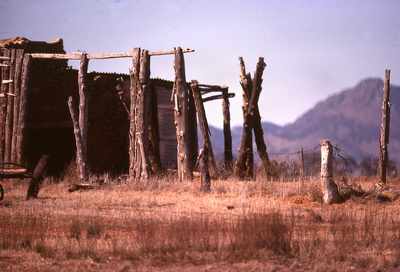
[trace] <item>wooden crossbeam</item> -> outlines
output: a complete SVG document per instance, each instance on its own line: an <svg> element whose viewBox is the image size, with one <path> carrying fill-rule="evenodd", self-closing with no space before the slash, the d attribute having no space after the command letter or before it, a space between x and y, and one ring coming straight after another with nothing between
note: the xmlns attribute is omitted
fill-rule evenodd
<svg viewBox="0 0 400 272"><path fill-rule="evenodd" d="M222 94L220 95L216 95L208 97L202 99L203 103L214 100L219 99L225 98L224 97L224 95ZM232 98L236 95L233 93L228 93L228 98Z"/></svg>
<svg viewBox="0 0 400 272"><path fill-rule="evenodd" d="M41 53L34 53L30 54L33 58L46 59L63 59L76 60L80 60L81 56L84 52L74 52L70 53L63 54ZM97 53L87 54L87 58L90 59L103 59L120 58L124 58L133 57L133 55L131 51L127 52L107 53ZM167 51L157 51L149 52L150 57L151 56L172 55L174 54L174 50L169 50ZM195 50L187 48L182 50L183 53L188 53L195 52Z"/></svg>
<svg viewBox="0 0 400 272"><path fill-rule="evenodd" d="M12 93L0 93L0 97L11 96L15 97L16 95Z"/></svg>
<svg viewBox="0 0 400 272"><path fill-rule="evenodd" d="M11 65L5 64L0 63L0 67L9 67Z"/></svg>
<svg viewBox="0 0 400 272"><path fill-rule="evenodd" d="M10 60L10 58L9 57L1 56L0 55L0 60Z"/></svg>
<svg viewBox="0 0 400 272"><path fill-rule="evenodd" d="M8 84L13 82L13 80L2 80L2 82L0 83L4 84Z"/></svg>

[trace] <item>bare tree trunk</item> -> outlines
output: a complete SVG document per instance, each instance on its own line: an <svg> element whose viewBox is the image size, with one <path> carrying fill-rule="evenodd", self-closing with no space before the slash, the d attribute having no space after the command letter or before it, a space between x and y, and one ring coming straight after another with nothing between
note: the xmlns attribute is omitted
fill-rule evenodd
<svg viewBox="0 0 400 272"><path fill-rule="evenodd" d="M198 87L198 82L194 80L191 83L191 87L194 100L196 108L198 123L202 134L203 140L203 149L205 153L210 157L206 161L210 160L211 164L212 171L215 176L218 172L213 152L212 144L210 138L210 133L206 115L199 88Z"/></svg>
<svg viewBox="0 0 400 272"><path fill-rule="evenodd" d="M382 112L380 132L380 141L379 139L380 147L380 153L378 170L379 178L379 183L386 184L387 169L388 157L388 150L390 127L390 70L385 70L384 88L382 104Z"/></svg>
<svg viewBox="0 0 400 272"><path fill-rule="evenodd" d="M42 182L44 177L45 171L46 171L49 157L48 155L43 155L37 163L32 176L27 193L27 200L31 199L32 198L37 198L40 188Z"/></svg>
<svg viewBox="0 0 400 272"><path fill-rule="evenodd" d="M17 163L23 164L24 158L24 147L26 140L25 130L26 126L26 122L27 102L28 91L30 87L30 76L31 72L30 69L32 61L32 58L30 54L24 55L22 68L21 85L21 92L19 112L18 123L18 131L16 147L17 159Z"/></svg>
<svg viewBox="0 0 400 272"><path fill-rule="evenodd" d="M232 163L233 159L232 150L232 138L231 134L230 117L230 108L229 110L230 105L229 102L228 89L224 90L223 91L223 99L222 104L224 121L223 125L224 139L224 160L225 170L229 172L232 171Z"/></svg>
<svg viewBox="0 0 400 272"><path fill-rule="evenodd" d="M321 182L323 194L323 203L328 204L337 203L341 201L341 198L339 194L337 186L333 179L333 149L330 141L326 140L322 140L321 143Z"/></svg>
<svg viewBox="0 0 400 272"><path fill-rule="evenodd" d="M189 133L188 114L188 93L185 74L185 69L184 58L182 50L180 47L175 49L175 79L174 88L175 114L175 119L177 142L177 153L178 175L179 180L181 181L192 178L192 169L190 159L190 143L188 137Z"/></svg>

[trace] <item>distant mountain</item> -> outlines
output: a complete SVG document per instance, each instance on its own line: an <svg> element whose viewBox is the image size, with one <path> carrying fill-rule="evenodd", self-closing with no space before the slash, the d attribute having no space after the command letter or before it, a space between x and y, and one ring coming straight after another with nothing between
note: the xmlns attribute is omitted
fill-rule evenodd
<svg viewBox="0 0 400 272"><path fill-rule="evenodd" d="M375 78L371 78L360 81L356 86L337 93L318 103L314 107L303 114L293 123L283 126L279 126L269 122L263 123L265 137L270 153L296 151L302 146L306 149L316 146L321 139L327 138L340 147L348 155L358 160L370 156L377 157L380 119L381 119L381 106L383 90L383 80ZM391 85L391 119L389 153L389 158L400 162L400 113L400 87ZM213 127L211 131L216 153L223 153L223 135L221 130ZM232 133L234 152L236 152L240 141L241 133L241 127L233 127Z"/></svg>

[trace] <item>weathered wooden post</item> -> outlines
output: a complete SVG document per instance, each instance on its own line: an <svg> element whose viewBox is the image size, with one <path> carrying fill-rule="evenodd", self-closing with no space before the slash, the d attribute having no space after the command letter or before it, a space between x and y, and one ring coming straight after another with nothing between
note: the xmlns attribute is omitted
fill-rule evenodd
<svg viewBox="0 0 400 272"><path fill-rule="evenodd" d="M303 179L305 175L304 155L303 148L304 147L301 147L300 154L300 175Z"/></svg>
<svg viewBox="0 0 400 272"><path fill-rule="evenodd" d="M129 175L130 179L134 179L141 174L136 172L138 172L135 167L137 164L137 159L139 154L136 153L138 150L136 138L136 100L138 88L139 79L140 61L140 48L134 48L132 51L132 67L130 70L130 118L129 141Z"/></svg>
<svg viewBox="0 0 400 272"><path fill-rule="evenodd" d="M1 91L0 104L0 161L4 161L5 160L6 150L6 129L7 109L8 99L10 99L8 96L8 85L7 80L9 79L10 71L10 51L6 49L5 48L3 55L4 59L8 61L7 65L2 67L1 71L2 77L1 75L2 80L0 82Z"/></svg>
<svg viewBox="0 0 400 272"><path fill-rule="evenodd" d="M42 182L44 177L45 172L47 168L49 157L48 155L43 155L38 162L35 167L33 173L28 189L27 194L27 200L31 199L32 198L37 198L40 188Z"/></svg>
<svg viewBox="0 0 400 272"><path fill-rule="evenodd" d="M188 114L188 93L185 72L184 56L183 55L182 49L179 47L175 49L175 62L174 69L175 67L174 97L174 101L175 105L174 109L175 117L176 134L177 140L177 153L178 175L178 179L181 181L192 178L192 164L190 160L190 142L188 138L189 133Z"/></svg>
<svg viewBox="0 0 400 272"><path fill-rule="evenodd" d="M20 100L19 111L17 135L16 152L17 158L16 156L16 161L21 164L22 164L24 160L24 156L23 152L26 139L25 140L26 135L25 134L26 122L27 104L27 100L28 92L30 84L30 80L32 57L30 54L25 54L24 57L22 67L21 83Z"/></svg>
<svg viewBox="0 0 400 272"><path fill-rule="evenodd" d="M20 103L21 89L21 76L24 52L24 50L22 49L18 49L17 48L16 53L15 75L14 78L15 82L14 87L14 91L15 95L14 99L13 118L13 130L11 157L11 161L14 162L21 163L17 161L18 156L17 153L17 140L18 136L19 118Z"/></svg>
<svg viewBox="0 0 400 272"><path fill-rule="evenodd" d="M10 53L9 70L9 74L7 88L8 95L7 102L7 106L5 128L5 150L4 161L10 162L11 160L12 145L13 131L13 124L14 102L14 98L15 94L14 90L15 82L14 76L15 70L15 64L16 50L11 48Z"/></svg>
<svg viewBox="0 0 400 272"><path fill-rule="evenodd" d="M201 176L201 185L200 190L204 192L210 192L211 190L211 180L209 172L208 161L209 157L208 150L208 146L204 145L199 155L199 165Z"/></svg>
<svg viewBox="0 0 400 272"><path fill-rule="evenodd" d="M228 88L222 90L223 100L222 99L223 116L224 119L223 123L224 143L224 162L225 170L229 172L232 171L232 163L233 159L232 150L232 138L231 134L230 117L230 111L229 107L230 107L229 101Z"/></svg>
<svg viewBox="0 0 400 272"><path fill-rule="evenodd" d="M205 153L210 157L206 159L207 163L210 159L212 172L215 174L218 172L213 152L212 144L210 138L210 133L206 115L203 102L201 96L200 90L199 90L197 81L193 80L191 83L191 88L195 104L197 114L197 118L200 129L203 139L203 149Z"/></svg>
<svg viewBox="0 0 400 272"><path fill-rule="evenodd" d="M239 178L243 178L250 175L252 178L252 171L253 167L252 162L253 161L252 156L253 151L252 148L252 140L250 123L250 119L246 118L248 109L252 82L250 73L246 74L245 65L242 57L239 57L241 74L240 75L240 83L242 87L243 103L242 109L244 122L243 124L241 140L237 158L235 165L234 172Z"/></svg>
<svg viewBox="0 0 400 272"><path fill-rule="evenodd" d="M390 132L390 70L385 70L384 86L382 104L382 110L380 132L380 137L379 142L380 146L379 167L378 165L379 184L386 184L387 180L386 179L387 172L388 154L388 148Z"/></svg>
<svg viewBox="0 0 400 272"><path fill-rule="evenodd" d="M337 203L341 201L341 198L339 194L337 186L333 179L333 149L331 144L329 140L321 140L321 184L323 195L323 203L328 204Z"/></svg>
<svg viewBox="0 0 400 272"><path fill-rule="evenodd" d="M72 97L69 97L68 101L68 105L71 117L73 123L75 140L76 146L76 161L80 180L85 182L88 178L87 151L87 141L88 119L88 106L87 81L88 59L86 53L81 53L80 64L78 75L79 106L78 113L78 117L76 114L76 109L75 104Z"/></svg>
<svg viewBox="0 0 400 272"><path fill-rule="evenodd" d="M239 57L241 69L241 83L243 90L243 110L244 120L242 136L238 156L235 167L235 172L239 177L243 177L243 172L245 168L247 172L246 176L251 177L253 176L253 163L252 136L251 132L254 128L254 135L258 153L263 165L266 175L269 175L269 159L265 142L258 105L259 96L262 89L261 85L262 83L262 75L266 65L263 58L260 57L257 66L254 76L252 81L250 74L246 74L243 59Z"/></svg>

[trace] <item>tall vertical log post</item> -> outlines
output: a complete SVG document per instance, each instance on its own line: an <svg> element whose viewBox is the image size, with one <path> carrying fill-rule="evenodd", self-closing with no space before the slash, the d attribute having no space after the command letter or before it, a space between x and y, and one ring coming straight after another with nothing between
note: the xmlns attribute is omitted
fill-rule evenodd
<svg viewBox="0 0 400 272"><path fill-rule="evenodd" d="M7 99L7 113L5 125L5 148L4 161L10 162L11 160L12 145L13 131L13 124L14 102L14 94L15 96L14 89L15 83L14 74L15 72L16 50L11 48L10 53L10 58L9 65L10 63L9 75L8 80L11 82L7 84L7 88L9 95Z"/></svg>
<svg viewBox="0 0 400 272"><path fill-rule="evenodd" d="M300 176L303 178L305 175L305 171L304 158L304 154L303 147L301 147L300 154Z"/></svg>
<svg viewBox="0 0 400 272"><path fill-rule="evenodd" d="M7 112L7 108L8 100L10 99L8 95L7 96L8 90L8 85L7 83L3 83L4 80L8 80L9 78L10 72L10 68L11 67L7 66L6 67L2 67L2 81L0 81L1 92L2 96L0 98L0 161L4 161L6 158L5 159L6 151L6 126ZM5 49L3 54L4 57L10 57L10 50ZM10 64L12 62L8 60L6 64Z"/></svg>
<svg viewBox="0 0 400 272"><path fill-rule="evenodd" d="M193 80L191 83L191 88L196 108L197 116L198 123L202 134L203 140L203 153L209 157L203 161L208 162L210 160L212 172L215 174L218 172L213 151L212 144L210 138L210 132L207 119L205 112L204 105L202 101L200 90L199 90L197 81Z"/></svg>
<svg viewBox="0 0 400 272"><path fill-rule="evenodd" d="M17 49L16 52L15 74L14 77L15 82L14 87L14 91L15 95L14 99L13 118L12 146L11 155L11 161L14 162L21 163L17 161L18 154L17 156L17 145L18 129L19 117L21 89L21 78L23 59L24 50L22 49Z"/></svg>
<svg viewBox="0 0 400 272"><path fill-rule="evenodd" d="M138 158L138 154L136 153L138 149L136 143L137 143L136 138L136 105L138 86L139 79L140 61L140 48L136 48L132 50L133 59L132 57L132 67L130 70L130 118L129 141L129 175L130 179L135 179L141 172L137 173L135 166L137 165L136 158Z"/></svg>
<svg viewBox="0 0 400 272"><path fill-rule="evenodd" d="M390 127L390 70L385 70L384 87L383 93L382 108L381 122L380 133L380 137L379 142L380 146L379 167L378 165L379 182L381 184L386 184L387 180L386 179L387 172L388 154L388 150Z"/></svg>
<svg viewBox="0 0 400 272"><path fill-rule="evenodd" d="M224 120L223 122L224 144L224 162L225 170L229 172L232 171L232 162L233 158L232 151L232 138L231 134L230 117L230 108L229 110L230 105L229 102L228 89L224 89L222 93L223 95L222 105L223 111L223 116Z"/></svg>
<svg viewBox="0 0 400 272"><path fill-rule="evenodd" d="M262 88L262 80L263 82L262 76L266 65L263 58L260 57L257 66L252 85L253 88L249 106L249 114L251 119L252 126L254 130L255 141L260 159L261 159L266 176L270 175L269 174L269 164L270 164L266 145L264 139L264 135L261 121L261 117L259 112L258 103L259 98Z"/></svg>
<svg viewBox="0 0 400 272"><path fill-rule="evenodd" d="M175 120L177 143L177 155L178 175L178 179L181 181L192 178L192 164L190 161L190 143L188 137L189 133L188 114L188 93L186 81L185 70L184 58L182 50L179 46L178 48L175 48L175 63L174 67L175 71L174 93L175 113Z"/></svg>
<svg viewBox="0 0 400 272"><path fill-rule="evenodd" d="M326 204L331 204L340 202L341 198L339 194L337 186L333 179L333 149L331 144L329 140L321 140L321 184L323 195L323 202Z"/></svg>
<svg viewBox="0 0 400 272"><path fill-rule="evenodd" d="M72 97L69 97L68 101L68 105L71 117L73 123L75 140L76 146L76 161L79 173L79 177L81 181L86 181L88 178L87 151L87 141L88 119L88 104L87 81L88 59L86 53L82 53L80 61L80 65L78 75L79 106L78 112L78 116L76 116L76 109L75 104Z"/></svg>
<svg viewBox="0 0 400 272"><path fill-rule="evenodd" d="M26 139L25 131L26 127L27 100L28 92L30 85L30 79L32 58L30 54L26 54L23 59L22 70L21 81L20 100L19 111L18 124L17 135L16 152L17 158L16 156L16 161L21 164L24 162L24 154L23 152Z"/></svg>
<svg viewBox="0 0 400 272"><path fill-rule="evenodd" d="M252 85L251 77L250 73L246 74L245 65L242 57L239 57L240 65L240 83L242 87L243 93L243 104L242 108L244 121L243 126L241 140L237 159L235 165L235 174L240 178L249 177L249 174L252 178L253 174L248 171L252 171L253 165L251 165L252 161L253 153L252 147L251 126L250 128L249 118L246 118L247 114Z"/></svg>
<svg viewBox="0 0 400 272"><path fill-rule="evenodd" d="M150 169L148 160L149 156L149 134L148 128L149 116L151 108L145 106L147 105L146 100L150 99L149 95L149 88L148 88L150 73L150 57L147 50L142 50L140 58L139 79L139 84L136 95L136 109L137 107L136 116L136 138L138 146L140 151L139 156L140 154L140 163L138 162L141 166L136 169L140 169L140 178L146 179L149 177L151 169Z"/></svg>

